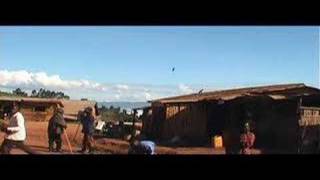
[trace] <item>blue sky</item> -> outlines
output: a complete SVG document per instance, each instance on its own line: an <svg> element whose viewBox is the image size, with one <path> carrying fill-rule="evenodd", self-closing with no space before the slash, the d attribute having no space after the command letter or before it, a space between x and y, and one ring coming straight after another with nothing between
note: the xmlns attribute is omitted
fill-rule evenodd
<svg viewBox="0 0 320 180"><path fill-rule="evenodd" d="M143 100L193 92L203 88L209 90L257 85L301 82L311 86L319 87L319 27L256 27L252 26L240 27L218 27L214 26L182 27L153 27L133 26L119 27L44 27L39 26L35 27L0 27L0 81L1 89L10 89L18 86L27 89L42 87L66 91L75 99L87 96L92 99L109 101L113 100L128 101ZM171 72L171 67L175 67L175 71ZM19 75L25 78L20 80Z"/></svg>

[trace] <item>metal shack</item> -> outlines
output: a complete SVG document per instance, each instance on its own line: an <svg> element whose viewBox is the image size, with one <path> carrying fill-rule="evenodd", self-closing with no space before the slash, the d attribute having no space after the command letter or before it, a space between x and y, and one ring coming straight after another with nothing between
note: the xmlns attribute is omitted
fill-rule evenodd
<svg viewBox="0 0 320 180"><path fill-rule="evenodd" d="M223 143L226 149L227 153L236 153L239 149L239 139L243 123L248 120L251 122L253 131L256 135L256 140L255 147L267 151L271 150L275 152L296 153L300 134L299 118L298 107L300 98L303 98L303 106L320 106L320 90L316 88L307 86L303 84L283 84L279 85L262 86L206 92L166 98L151 101L151 107L144 110L146 115L143 119L143 124L142 133L150 139L164 142L175 137L179 137L191 143L189 145L209 145L212 137L220 134L223 138Z"/></svg>

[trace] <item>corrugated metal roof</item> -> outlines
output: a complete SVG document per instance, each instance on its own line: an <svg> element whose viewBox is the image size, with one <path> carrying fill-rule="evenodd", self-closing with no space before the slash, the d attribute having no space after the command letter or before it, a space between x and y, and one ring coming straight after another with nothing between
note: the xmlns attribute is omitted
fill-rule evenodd
<svg viewBox="0 0 320 180"><path fill-rule="evenodd" d="M287 99L287 97L283 95L270 95L268 96L275 100Z"/></svg>
<svg viewBox="0 0 320 180"><path fill-rule="evenodd" d="M306 86L306 85L301 83L299 84L284 84L276 85L262 86L243 88L222 90L218 91L204 92L200 94L196 93L187 95L164 98L156 100L151 101L149 102L171 103L196 102L206 100L231 100L239 97L246 96L252 96L264 94L271 95L272 98L277 99L285 98L286 97L280 94L292 90L297 89L301 89L302 91L294 94L308 95L306 94L311 93L319 93L320 95L320 90L316 88ZM303 91L303 89L306 90L308 89L308 91Z"/></svg>

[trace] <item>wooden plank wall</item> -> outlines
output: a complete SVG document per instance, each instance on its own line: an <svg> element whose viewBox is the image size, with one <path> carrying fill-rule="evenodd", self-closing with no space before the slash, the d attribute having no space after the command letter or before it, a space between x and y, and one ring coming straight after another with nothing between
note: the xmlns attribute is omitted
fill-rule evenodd
<svg viewBox="0 0 320 180"><path fill-rule="evenodd" d="M206 135L206 121L207 119L205 106L201 103L193 103L191 104L175 104L166 106L166 118L163 126L162 137L166 139L171 138L175 136L184 137L194 138L203 137Z"/></svg>
<svg viewBox="0 0 320 180"><path fill-rule="evenodd" d="M57 108L57 104L45 103L38 103L24 102L23 104L22 102L21 113L23 114L26 121L47 121L51 118L53 114L55 109ZM36 112L35 113L34 108L38 106L42 106L46 107L45 112ZM11 102L10 102L5 101L1 102L0 112L2 112L4 107L9 105L13 103Z"/></svg>
<svg viewBox="0 0 320 180"><path fill-rule="evenodd" d="M27 104L23 104L21 109L21 113L23 114L26 121L40 121L44 122L49 121L49 120L52 116L56 107L56 105L37 105ZM37 106L44 106L46 107L45 112L35 112L33 108Z"/></svg>
<svg viewBox="0 0 320 180"><path fill-rule="evenodd" d="M161 138L161 133L164 125L165 115L165 110L164 106L160 105L155 105L157 106L152 106L152 116L151 116L148 130L149 134L148 136L153 139Z"/></svg>
<svg viewBox="0 0 320 180"><path fill-rule="evenodd" d="M142 133L146 135L150 134L151 129L152 117L151 119L152 115L152 110L150 109L145 109L143 113L142 120L143 124L142 122Z"/></svg>

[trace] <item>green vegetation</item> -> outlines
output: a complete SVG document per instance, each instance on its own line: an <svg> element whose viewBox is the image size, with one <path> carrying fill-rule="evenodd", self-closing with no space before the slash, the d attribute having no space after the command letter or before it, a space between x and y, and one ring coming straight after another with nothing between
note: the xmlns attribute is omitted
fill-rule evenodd
<svg viewBox="0 0 320 180"><path fill-rule="evenodd" d="M104 106L102 106L99 110L100 114L103 121L119 121L132 122L133 120L133 116L128 114L127 113L125 109L121 111L120 112L120 107L116 108L115 108L112 106L111 106L108 108Z"/></svg>
<svg viewBox="0 0 320 180"><path fill-rule="evenodd" d="M12 91L12 94L16 96L27 97L28 97L28 94L20 89L21 88L17 88L17 89Z"/></svg>
<svg viewBox="0 0 320 180"><path fill-rule="evenodd" d="M11 94L13 93L5 92L0 91L0 96L7 96L14 97L18 95Z"/></svg>
<svg viewBox="0 0 320 180"><path fill-rule="evenodd" d="M66 95L62 92L58 92L47 90L41 88L38 92L35 90L33 90L30 97L46 98L52 98L65 99L69 99L71 98L67 95Z"/></svg>
<svg viewBox="0 0 320 180"><path fill-rule="evenodd" d="M66 99L70 99L70 97L62 92L58 92L47 90L42 88L38 91L36 90L32 90L32 92L30 96L24 91L23 91L19 88L17 88L10 93L10 92L4 92L0 91L0 96L20 97L29 97L46 98L51 98Z"/></svg>

